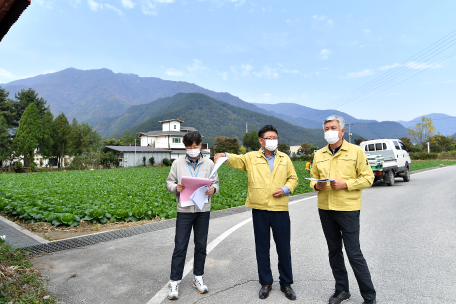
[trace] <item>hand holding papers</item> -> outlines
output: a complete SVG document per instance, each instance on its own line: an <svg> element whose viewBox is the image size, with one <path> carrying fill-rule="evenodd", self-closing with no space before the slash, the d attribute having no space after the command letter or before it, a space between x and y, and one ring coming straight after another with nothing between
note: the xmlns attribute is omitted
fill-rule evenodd
<svg viewBox="0 0 456 304"><path fill-rule="evenodd" d="M180 199L182 208L183 207L191 206L194 205L194 204L191 198L192 194L200 188L204 186L205 186L209 187L212 183L212 179L191 177L183 176L181 182L181 183L185 185L185 186L184 190L180 193Z"/></svg>
<svg viewBox="0 0 456 304"><path fill-rule="evenodd" d="M220 157L217 162L216 164L215 162L214 169L212 171L210 177L209 175L209 179L213 178L216 172L221 165L228 160L228 157Z"/></svg>
<svg viewBox="0 0 456 304"><path fill-rule="evenodd" d="M209 186L205 185L199 188L190 196L191 200L198 209L201 210L203 209L204 205L208 200L208 195L204 194L209 190Z"/></svg>
<svg viewBox="0 0 456 304"><path fill-rule="evenodd" d="M335 179L328 178L326 179L322 179L308 178L304 178L307 180L319 182L328 182L335 181Z"/></svg>

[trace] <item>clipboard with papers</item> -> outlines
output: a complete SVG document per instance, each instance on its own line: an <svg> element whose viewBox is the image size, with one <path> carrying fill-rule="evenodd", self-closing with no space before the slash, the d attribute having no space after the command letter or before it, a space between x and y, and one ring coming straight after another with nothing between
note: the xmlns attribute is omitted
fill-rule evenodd
<svg viewBox="0 0 456 304"><path fill-rule="evenodd" d="M192 206L195 205L200 211L204 206L204 204L208 202L208 195L205 194L208 190L213 181L212 179L215 175L220 166L229 158L227 157L222 157L217 162L214 167L209 177L210 178L203 178L184 176L181 179L180 183L184 184L185 186L184 190L180 194L180 198L181 206L184 207Z"/></svg>

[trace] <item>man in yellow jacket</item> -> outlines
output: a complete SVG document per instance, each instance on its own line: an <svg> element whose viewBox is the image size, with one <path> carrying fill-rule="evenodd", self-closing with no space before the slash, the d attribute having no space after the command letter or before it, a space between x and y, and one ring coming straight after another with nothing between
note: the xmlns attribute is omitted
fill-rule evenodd
<svg viewBox="0 0 456 304"><path fill-rule="evenodd" d="M376 304L376 292L373 285L368 267L361 251L359 242L360 224L359 220L361 205L361 190L372 186L374 175L363 150L358 146L348 143L343 139L345 122L342 117L333 115L327 118L323 124L325 135L328 145L316 152L310 176L315 179L335 179L329 183L312 181L310 185L318 194L318 209L322 227L327 242L329 253L329 260L335 280L335 292L329 299L329 304L338 304L350 298L348 277L342 250L344 244L346 253L358 283L361 294L364 299L363 304Z"/></svg>
<svg viewBox="0 0 456 304"><path fill-rule="evenodd" d="M215 163L222 157L226 155L230 158L225 163L234 168L247 171L248 181L248 191L245 205L252 208L252 217L253 221L259 279L261 286L258 298L263 299L268 297L272 287L273 279L270 264L270 231L272 230L279 261L278 265L281 290L289 300L297 299L291 285L293 281L291 259L290 236L290 219L288 211L288 194L292 193L298 184L298 178L290 158L284 153L278 151L278 131L273 125L266 125L258 131L259 141L262 147L259 151L250 152L244 155L237 155L225 153L219 153L215 155Z"/></svg>

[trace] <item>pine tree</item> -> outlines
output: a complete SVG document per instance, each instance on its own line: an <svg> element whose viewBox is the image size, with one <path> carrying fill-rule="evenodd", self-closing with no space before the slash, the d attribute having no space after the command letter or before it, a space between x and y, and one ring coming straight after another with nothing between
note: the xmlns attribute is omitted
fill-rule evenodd
<svg viewBox="0 0 456 304"><path fill-rule="evenodd" d="M20 119L18 128L15 135L14 141L14 145L18 153L24 155L24 163L25 167L29 166L29 160L33 162L34 151L38 148L43 136L43 132L42 120L38 109L33 101L27 108Z"/></svg>
<svg viewBox="0 0 456 304"><path fill-rule="evenodd" d="M39 145L40 145L40 150L42 155L44 159L48 159L53 156L54 156L53 142L54 130L54 117L50 110L48 109L47 109L42 119L43 130L42 135L43 135Z"/></svg>
<svg viewBox="0 0 456 304"><path fill-rule="evenodd" d="M7 125L7 121L5 117L2 115L0 115L0 161L3 161L7 159L11 156L11 148L12 138Z"/></svg>
<svg viewBox="0 0 456 304"><path fill-rule="evenodd" d="M57 116L54 122L55 127L54 132L54 139L53 137L55 153L57 154L58 158L58 167L60 168L64 156L68 151L68 144L69 136L71 129L67 118L63 112Z"/></svg>
<svg viewBox="0 0 456 304"><path fill-rule="evenodd" d="M31 88L27 90L22 89L20 92L15 94L16 101L11 103L13 108L12 112L14 116L11 123L13 128L18 127L20 119L25 111L31 103L35 103L35 105L38 110L40 117L44 116L45 112L50 107L46 107L46 101L42 97L38 98L38 94Z"/></svg>

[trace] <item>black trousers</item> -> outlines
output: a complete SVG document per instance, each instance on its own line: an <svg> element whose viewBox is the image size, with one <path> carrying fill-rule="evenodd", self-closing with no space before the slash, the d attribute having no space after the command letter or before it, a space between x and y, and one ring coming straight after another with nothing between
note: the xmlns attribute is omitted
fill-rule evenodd
<svg viewBox="0 0 456 304"><path fill-rule="evenodd" d="M290 236L290 219L288 211L272 211L252 209L252 215L254 231L259 280L260 285L273 284L273 278L270 263L270 233L272 228L273 237L276 245L276 249L278 256L278 263L280 287L290 286L293 282L291 259Z"/></svg>
<svg viewBox="0 0 456 304"><path fill-rule="evenodd" d="M345 245L345 251L358 283L362 297L367 300L374 300L376 297L376 292L373 285L368 267L360 248L359 236L360 232L360 220L359 222L360 211L336 211L319 209L320 220L327 243L329 252L329 260L335 280L335 290L349 291L349 283L342 250Z"/></svg>
<svg viewBox="0 0 456 304"><path fill-rule="evenodd" d="M206 258L206 253L208 230L209 226L210 212L185 213L179 212L177 214L175 238L175 246L172 258L170 279L174 281L181 280L182 278L190 235L193 227L194 235L194 242L195 246L194 253L194 263L193 272L195 276L200 276L204 274L204 266Z"/></svg>

